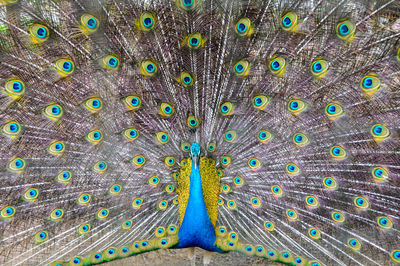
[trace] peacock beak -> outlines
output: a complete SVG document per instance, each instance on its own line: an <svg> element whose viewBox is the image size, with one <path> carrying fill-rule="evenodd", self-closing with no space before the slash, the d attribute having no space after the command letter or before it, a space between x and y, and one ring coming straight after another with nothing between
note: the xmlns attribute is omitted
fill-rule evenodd
<svg viewBox="0 0 400 266"><path fill-rule="evenodd" d="M195 168L197 169L199 166L199 156L197 155L193 156L192 157L192 161L193 163Z"/></svg>
<svg viewBox="0 0 400 266"><path fill-rule="evenodd" d="M198 143L194 142L195 143L192 143L190 152L190 156L195 167L197 169L199 165L200 149L200 145Z"/></svg>

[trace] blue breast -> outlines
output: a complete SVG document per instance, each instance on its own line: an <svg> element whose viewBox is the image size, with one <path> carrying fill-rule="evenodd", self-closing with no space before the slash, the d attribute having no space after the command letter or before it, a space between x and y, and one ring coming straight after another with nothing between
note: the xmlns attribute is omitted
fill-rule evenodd
<svg viewBox="0 0 400 266"><path fill-rule="evenodd" d="M178 237L179 235L179 244L175 247L179 248L194 247L199 247L211 251L220 251L214 244L216 240L215 230L210 220L204 200L201 181L201 177L199 169L199 166L192 163L190 179L190 187L189 198L185 213L184 218L180 227Z"/></svg>

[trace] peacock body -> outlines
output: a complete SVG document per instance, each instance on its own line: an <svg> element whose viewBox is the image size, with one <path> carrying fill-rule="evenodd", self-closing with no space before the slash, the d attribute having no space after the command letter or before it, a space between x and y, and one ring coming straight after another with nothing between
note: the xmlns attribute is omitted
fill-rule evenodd
<svg viewBox="0 0 400 266"><path fill-rule="evenodd" d="M159 249L198 247L214 252L234 251L292 265L390 265L400 263L400 140L400 5L398 1L290 0L139 0L0 0L0 122L1 126L0 147L0 263L6 265L91 265Z"/></svg>

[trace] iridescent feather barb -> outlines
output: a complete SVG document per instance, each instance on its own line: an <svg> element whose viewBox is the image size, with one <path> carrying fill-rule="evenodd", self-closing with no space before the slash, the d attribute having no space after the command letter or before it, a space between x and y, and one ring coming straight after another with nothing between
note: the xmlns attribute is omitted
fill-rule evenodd
<svg viewBox="0 0 400 266"><path fill-rule="evenodd" d="M217 0L99 0L95 1L21 0L0 0L0 125L0 264L9 265L92 265L159 249L197 247L216 252L238 251L244 254L293 265L387 265L400 263L400 140L400 4L394 0L377 1Z"/></svg>

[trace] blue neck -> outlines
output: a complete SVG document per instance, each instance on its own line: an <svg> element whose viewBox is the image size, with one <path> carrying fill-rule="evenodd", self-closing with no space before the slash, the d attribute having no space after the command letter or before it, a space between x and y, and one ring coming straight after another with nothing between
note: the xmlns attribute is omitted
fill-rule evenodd
<svg viewBox="0 0 400 266"><path fill-rule="evenodd" d="M211 251L219 251L214 244L216 240L215 230L210 220L204 200L202 188L201 177L198 164L196 165L193 159L190 177L190 186L189 199L186 208L184 218L180 227L178 237L179 235L179 243L176 247L180 248L193 247L199 247Z"/></svg>

